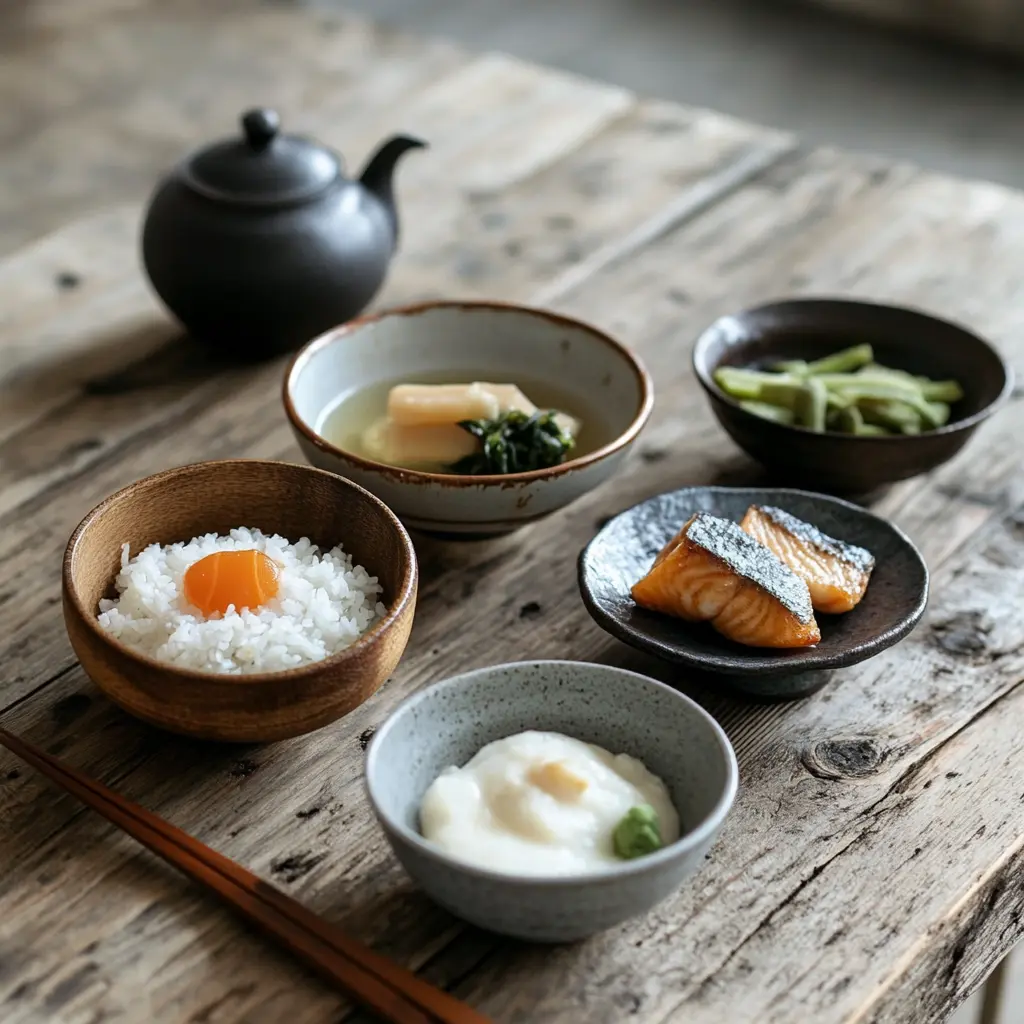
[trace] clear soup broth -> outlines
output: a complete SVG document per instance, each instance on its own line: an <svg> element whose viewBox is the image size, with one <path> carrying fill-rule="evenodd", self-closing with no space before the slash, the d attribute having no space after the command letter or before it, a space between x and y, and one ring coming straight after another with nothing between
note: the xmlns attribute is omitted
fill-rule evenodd
<svg viewBox="0 0 1024 1024"><path fill-rule="evenodd" d="M520 376L507 377L486 371L452 372L444 371L432 374L423 374L380 382L342 394L323 416L317 430L328 442L343 450L364 458L370 458L362 442L363 432L387 413L387 400L391 388L403 384L457 384L481 381L497 384L516 384L539 409L551 409L567 413L581 422L576 444L569 457L573 459L602 447L613 439L603 425L599 414L587 403L581 403L577 397L547 383ZM447 468L440 464L422 468L441 473Z"/></svg>

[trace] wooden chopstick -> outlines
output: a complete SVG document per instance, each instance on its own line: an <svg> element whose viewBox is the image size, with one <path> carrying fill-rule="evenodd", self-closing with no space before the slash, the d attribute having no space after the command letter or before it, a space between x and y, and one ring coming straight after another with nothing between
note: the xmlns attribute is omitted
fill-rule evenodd
<svg viewBox="0 0 1024 1024"><path fill-rule="evenodd" d="M1 727L0 743L172 865L226 901L248 919L270 933L307 964L347 991L354 999L394 1024L494 1024L489 1018L371 950L334 927L279 890L156 815L135 804Z"/></svg>

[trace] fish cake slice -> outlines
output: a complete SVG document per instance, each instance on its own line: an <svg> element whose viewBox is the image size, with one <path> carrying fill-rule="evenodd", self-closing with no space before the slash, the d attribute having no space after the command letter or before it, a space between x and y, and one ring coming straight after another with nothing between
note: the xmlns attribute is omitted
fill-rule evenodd
<svg viewBox="0 0 1024 1024"><path fill-rule="evenodd" d="M867 550L830 537L812 525L778 508L769 506L750 506L740 524L743 530L769 549L807 583L814 609L821 612L835 614L849 611L857 605L865 593L875 561L873 555Z"/></svg>
<svg viewBox="0 0 1024 1024"><path fill-rule="evenodd" d="M658 555L650 571L632 587L631 594L639 606L694 622L707 621L726 638L748 646L778 648L794 648L814 645L821 639L806 583L772 553L732 522L704 513L696 513Z"/></svg>

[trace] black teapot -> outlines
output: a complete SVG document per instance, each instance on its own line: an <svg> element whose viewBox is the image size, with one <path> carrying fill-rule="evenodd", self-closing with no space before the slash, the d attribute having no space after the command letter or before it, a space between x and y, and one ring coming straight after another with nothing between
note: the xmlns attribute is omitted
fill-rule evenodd
<svg viewBox="0 0 1024 1024"><path fill-rule="evenodd" d="M399 228L391 182L396 163L406 151L426 145L417 139L399 134L382 144L357 180L345 178L341 157L316 142L280 133L278 116L272 110L256 109L242 116L242 137L213 144L188 157L159 184L151 200L142 230L142 257L147 274L158 296L198 341L231 356L262 358L294 349L316 335L361 313L381 287L397 244Z"/></svg>

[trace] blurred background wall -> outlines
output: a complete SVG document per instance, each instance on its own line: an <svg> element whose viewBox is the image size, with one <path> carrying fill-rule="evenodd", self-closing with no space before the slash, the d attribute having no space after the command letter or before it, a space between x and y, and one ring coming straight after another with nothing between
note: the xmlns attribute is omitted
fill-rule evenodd
<svg viewBox="0 0 1024 1024"><path fill-rule="evenodd" d="M319 6L345 7L410 29L456 39L476 48L491 48L616 83L643 93L712 108L746 119L796 131L811 142L886 153L939 170L1024 187L1024 68L1013 51L1024 61L1024 3L1019 0L805 0L801 4L772 0L327 0L311 0ZM888 31L895 22L919 25L933 34ZM839 9L860 11L859 16L836 14ZM970 46L980 40L997 44L990 47Z"/></svg>

